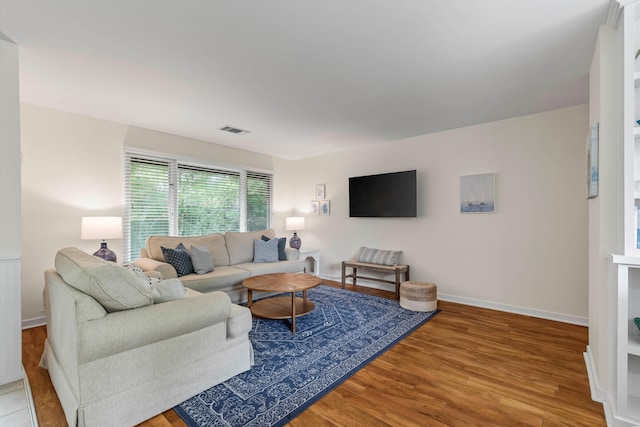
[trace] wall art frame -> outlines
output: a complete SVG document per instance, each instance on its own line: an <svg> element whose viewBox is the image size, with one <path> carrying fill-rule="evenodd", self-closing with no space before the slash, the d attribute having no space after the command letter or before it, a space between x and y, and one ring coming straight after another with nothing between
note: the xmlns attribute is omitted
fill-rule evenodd
<svg viewBox="0 0 640 427"><path fill-rule="evenodd" d="M320 211L320 201L318 200L312 200L310 203L310 215L316 216L314 215L319 215Z"/></svg>
<svg viewBox="0 0 640 427"><path fill-rule="evenodd" d="M495 213L495 173L480 174L461 176L460 181L460 212L465 214L470 213Z"/></svg>
<svg viewBox="0 0 640 427"><path fill-rule="evenodd" d="M330 200L320 200L320 215L325 216L331 215L330 214Z"/></svg>
<svg viewBox="0 0 640 427"><path fill-rule="evenodd" d="M325 189L325 185L323 184L320 184L316 185L316 193L315 198L319 200L325 199L326 195Z"/></svg>

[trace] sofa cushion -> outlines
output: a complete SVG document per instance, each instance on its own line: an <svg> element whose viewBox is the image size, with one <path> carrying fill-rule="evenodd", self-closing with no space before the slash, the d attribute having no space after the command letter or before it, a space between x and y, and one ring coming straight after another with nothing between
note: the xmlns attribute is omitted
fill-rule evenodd
<svg viewBox="0 0 640 427"><path fill-rule="evenodd" d="M261 239L254 239L254 257L253 262L258 263L274 262L278 262L278 239L274 238L265 242Z"/></svg>
<svg viewBox="0 0 640 427"><path fill-rule="evenodd" d="M180 279L186 287L200 292L207 293L216 290L224 291L224 292L233 290L243 288L241 284L243 280L248 278L252 275L245 269L241 269L230 266L215 267L214 271L202 275L192 274L181 277ZM252 265L265 266L274 264L259 264L249 263Z"/></svg>
<svg viewBox="0 0 640 427"><path fill-rule="evenodd" d="M230 265L252 262L254 258L254 239L261 239L261 236L264 235L271 239L275 237L275 231L271 229L263 230L251 232L225 232L225 238L227 249L229 256Z"/></svg>
<svg viewBox="0 0 640 427"><path fill-rule="evenodd" d="M194 270L190 255L182 243L181 243L174 249L170 248L162 247L161 248L165 261L173 266L176 270L178 277L188 274L194 273Z"/></svg>
<svg viewBox="0 0 640 427"><path fill-rule="evenodd" d="M283 237L278 239L278 260L283 261L284 261L288 260L286 250L286 238ZM263 235L262 238L263 241L269 241L270 239L266 236Z"/></svg>
<svg viewBox="0 0 640 427"><path fill-rule="evenodd" d="M229 254L228 256L224 235L219 233L209 234L210 235L198 236L179 237L173 236L150 236L147 240L147 252L150 257L159 261L165 261L162 252L161 247L176 247L180 242L184 243L188 248L191 245L198 247L206 247L210 252L214 266L229 266Z"/></svg>
<svg viewBox="0 0 640 427"><path fill-rule="evenodd" d="M235 265L234 268L248 272L251 277L258 275L276 273L285 273L289 272L293 273L305 271L305 260L294 260L292 261L282 261L275 263L246 263ZM191 285L185 283L186 287Z"/></svg>
<svg viewBox="0 0 640 427"><path fill-rule="evenodd" d="M193 245L191 245L190 249L193 268L196 274L204 274L210 272L214 270L214 266L212 258L210 253L206 246L197 247Z"/></svg>
<svg viewBox="0 0 640 427"><path fill-rule="evenodd" d="M74 247L61 249L55 256L55 267L57 272L67 284L92 297L102 305L107 312L113 312L151 305L153 301L150 288L132 272L116 264L88 254Z"/></svg>

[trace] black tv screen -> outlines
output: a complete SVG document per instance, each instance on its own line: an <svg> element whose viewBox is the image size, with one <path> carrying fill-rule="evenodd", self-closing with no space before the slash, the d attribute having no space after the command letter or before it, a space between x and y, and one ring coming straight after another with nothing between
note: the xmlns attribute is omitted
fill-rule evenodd
<svg viewBox="0 0 640 427"><path fill-rule="evenodd" d="M417 217L417 205L416 196L417 192L416 175L416 170L355 177L349 178L349 217Z"/></svg>

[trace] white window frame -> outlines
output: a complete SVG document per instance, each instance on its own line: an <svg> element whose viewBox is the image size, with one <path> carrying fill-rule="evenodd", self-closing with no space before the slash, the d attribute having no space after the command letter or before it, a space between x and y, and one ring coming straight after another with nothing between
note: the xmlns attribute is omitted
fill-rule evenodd
<svg viewBox="0 0 640 427"><path fill-rule="evenodd" d="M169 236L176 236L178 232L178 170L181 165L206 169L214 171L226 171L237 173L240 179L239 185L240 196L239 205L240 209L239 218L239 231L247 231L248 218L247 193L247 185L248 175L256 174L270 176L267 212L267 223L266 228L271 228L273 200L273 172L252 168L234 167L196 160L190 158L151 152L129 148L125 148L123 158L124 188L123 237L123 256L124 262L129 262L137 258L139 254L131 254L131 204L129 197L130 175L130 163L132 158L161 162L166 162L169 169L169 204L168 208L169 220Z"/></svg>

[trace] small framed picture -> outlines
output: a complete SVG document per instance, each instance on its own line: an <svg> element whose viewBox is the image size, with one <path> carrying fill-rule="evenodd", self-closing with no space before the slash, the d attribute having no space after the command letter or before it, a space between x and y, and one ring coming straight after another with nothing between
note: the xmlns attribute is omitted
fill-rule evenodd
<svg viewBox="0 0 640 427"><path fill-rule="evenodd" d="M316 185L316 199L323 199L326 197L325 194L325 185L323 184L320 184Z"/></svg>
<svg viewBox="0 0 640 427"><path fill-rule="evenodd" d="M320 205L320 215L330 215L330 200L321 200L319 201Z"/></svg>
<svg viewBox="0 0 640 427"><path fill-rule="evenodd" d="M320 207L320 201L316 200L312 200L310 203L310 214L313 215L319 215Z"/></svg>

